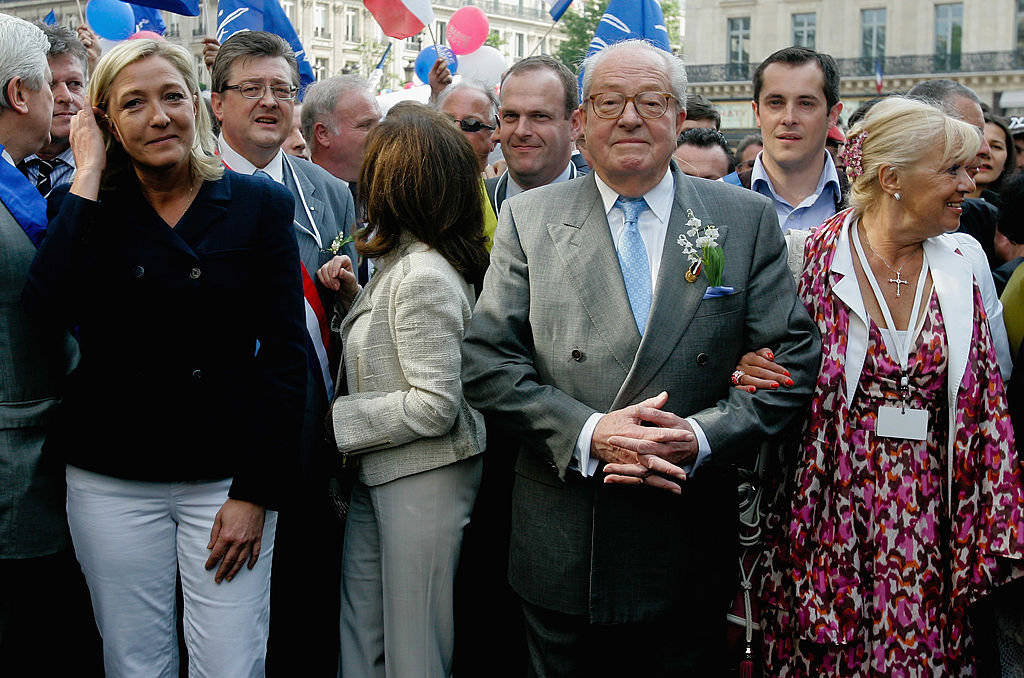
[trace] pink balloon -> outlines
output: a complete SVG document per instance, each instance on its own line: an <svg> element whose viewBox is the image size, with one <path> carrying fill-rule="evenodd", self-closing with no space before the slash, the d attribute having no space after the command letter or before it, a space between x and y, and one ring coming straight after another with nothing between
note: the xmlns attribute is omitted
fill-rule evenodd
<svg viewBox="0 0 1024 678"><path fill-rule="evenodd" d="M465 6L453 13L447 27L447 37L448 45L456 55L471 54L483 45L489 35L489 22L486 15L478 6Z"/></svg>
<svg viewBox="0 0 1024 678"><path fill-rule="evenodd" d="M135 33L129 36L128 39L150 39L154 40L163 41L164 37L158 33L151 31L147 30L143 30Z"/></svg>

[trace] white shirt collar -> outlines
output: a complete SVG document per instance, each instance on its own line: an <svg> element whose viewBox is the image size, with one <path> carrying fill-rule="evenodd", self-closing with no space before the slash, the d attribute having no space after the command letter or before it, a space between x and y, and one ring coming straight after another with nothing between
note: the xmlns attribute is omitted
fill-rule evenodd
<svg viewBox="0 0 1024 678"><path fill-rule="evenodd" d="M257 169L261 169L279 183L283 183L283 174L284 152L280 151L264 168L258 168L231 147L221 133L218 139L218 149L222 160L229 169L241 174L253 174Z"/></svg>
<svg viewBox="0 0 1024 678"><path fill-rule="evenodd" d="M505 197L507 199L525 191L525 190L515 182L510 173L508 175ZM567 164L562 173L549 183L553 184L566 181L570 179L572 167L571 159Z"/></svg>
<svg viewBox="0 0 1024 678"><path fill-rule="evenodd" d="M16 166L16 164L13 160L12 155L11 157L5 148L2 152L2 156L4 160L5 160L13 166Z"/></svg>
<svg viewBox="0 0 1024 678"><path fill-rule="evenodd" d="M643 196L649 208L661 222L667 223L669 219L675 192L674 182L671 171L667 167L665 173L657 185ZM594 172L596 183L602 199L606 215L612 211L615 201L619 198L619 194L605 183L598 174Z"/></svg>

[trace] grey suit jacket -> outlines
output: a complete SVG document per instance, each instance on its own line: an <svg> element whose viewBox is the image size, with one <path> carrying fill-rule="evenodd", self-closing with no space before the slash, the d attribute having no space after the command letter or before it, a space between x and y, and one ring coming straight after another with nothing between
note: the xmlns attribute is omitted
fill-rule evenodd
<svg viewBox="0 0 1024 678"><path fill-rule="evenodd" d="M460 346L472 312L472 287L436 250L410 238L377 262L377 273L355 299L340 328L344 343L344 363L337 379L347 381L349 395L338 397L332 405L332 419L338 450L344 455L358 455L360 480L370 486L440 467L481 453L486 445L483 417L469 406L462 394Z"/></svg>
<svg viewBox="0 0 1024 678"><path fill-rule="evenodd" d="M648 325L642 339L634 323L603 206L593 176L536 189L510 199L500 217L488 273L464 347L464 389L471 405L500 420L521 441L514 492L510 579L518 594L536 605L571 614L586 614L596 623L647 621L671 615L724 615L734 583L737 513L734 462L751 459L761 438L778 432L808 401L819 359L819 342L787 269L782 235L771 203L761 196L725 184L687 177L673 167L675 198ZM713 455L684 485L681 496L633 486L610 486L568 470L577 435L591 414L619 409L664 391L670 394L666 410L695 418L707 435ZM702 275L695 284L685 282L686 258L676 239L685 229L687 208L705 223L718 225L725 256L724 283L736 289L731 296L702 300L708 281ZM797 383L793 389L749 394L732 388L728 377L744 351L769 346Z"/></svg>
<svg viewBox="0 0 1024 678"><path fill-rule="evenodd" d="M324 169L304 159L287 156L285 160L295 171L301 190L316 223L315 227L320 234L323 246L328 248L339 233L350 233L355 223L355 210L351 193L343 183ZM300 258L315 281L316 270L331 256L322 253L314 238L296 226L295 232L300 252ZM285 169L284 174L285 184L295 197L295 221L304 228L310 229L309 220L290 173ZM350 242L342 251L349 255L355 266L356 256L354 245ZM325 296L325 300L330 302L326 308L333 308L334 298ZM322 294L327 290L318 286Z"/></svg>
<svg viewBox="0 0 1024 678"><path fill-rule="evenodd" d="M69 546L66 525L64 467L59 461L55 464L41 458L41 449L48 427L53 421L64 379L78 361L78 346L67 331L56 330L27 314L22 306L21 295L36 248L5 207L0 203L0 489L0 558L30 558L54 553Z"/></svg>
<svg viewBox="0 0 1024 678"><path fill-rule="evenodd" d="M322 285L316 277L316 271L333 256L323 251L313 236L304 229L315 228L320 235L323 248L329 247L339 233L350 233L355 223L355 212L351 193L341 181L319 166L303 159L285 156L285 162L294 168L297 185L288 169L284 169L284 182L295 198L295 225L293 229L299 249L300 257L315 285L329 320L336 304L336 294ZM300 454L301 473L305 478L316 480L323 474L320 464L326 461L323 456L330 453L325 440L323 421L329 405L325 392L320 386L320 379L310 369L307 384L307 404L304 418ZM341 252L349 255L355 268L357 259L353 243L349 243ZM312 227L302 201L304 197L315 222Z"/></svg>

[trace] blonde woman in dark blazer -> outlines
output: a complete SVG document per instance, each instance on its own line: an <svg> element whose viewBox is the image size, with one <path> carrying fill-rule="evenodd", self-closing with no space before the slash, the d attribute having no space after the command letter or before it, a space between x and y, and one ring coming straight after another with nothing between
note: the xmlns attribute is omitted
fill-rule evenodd
<svg viewBox="0 0 1024 678"><path fill-rule="evenodd" d="M462 393L460 345L471 316L474 292L466 280L480 274L487 263L476 161L468 141L448 119L424 107L403 107L400 116L391 115L371 134L359 181L370 228L356 241L359 253L376 258L377 273L354 300L340 328L344 341L343 379L348 391L334 401L331 418L338 449L346 463L358 467L348 517L342 568L341 673L345 678L449 677L453 646L452 588L461 541L479 487L485 436L482 416L467 405ZM335 288L351 284L348 272L340 273Z"/></svg>

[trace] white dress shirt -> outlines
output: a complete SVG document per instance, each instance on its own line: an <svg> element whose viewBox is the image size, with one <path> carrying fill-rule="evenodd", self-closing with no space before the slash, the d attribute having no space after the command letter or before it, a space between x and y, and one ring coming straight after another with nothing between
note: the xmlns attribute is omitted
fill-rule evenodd
<svg viewBox="0 0 1024 678"><path fill-rule="evenodd" d="M284 152L280 151L265 167L258 168L232 148L221 133L218 139L218 148L221 159L228 168L238 173L251 175L260 168L277 182L283 184L284 180L283 174Z"/></svg>

